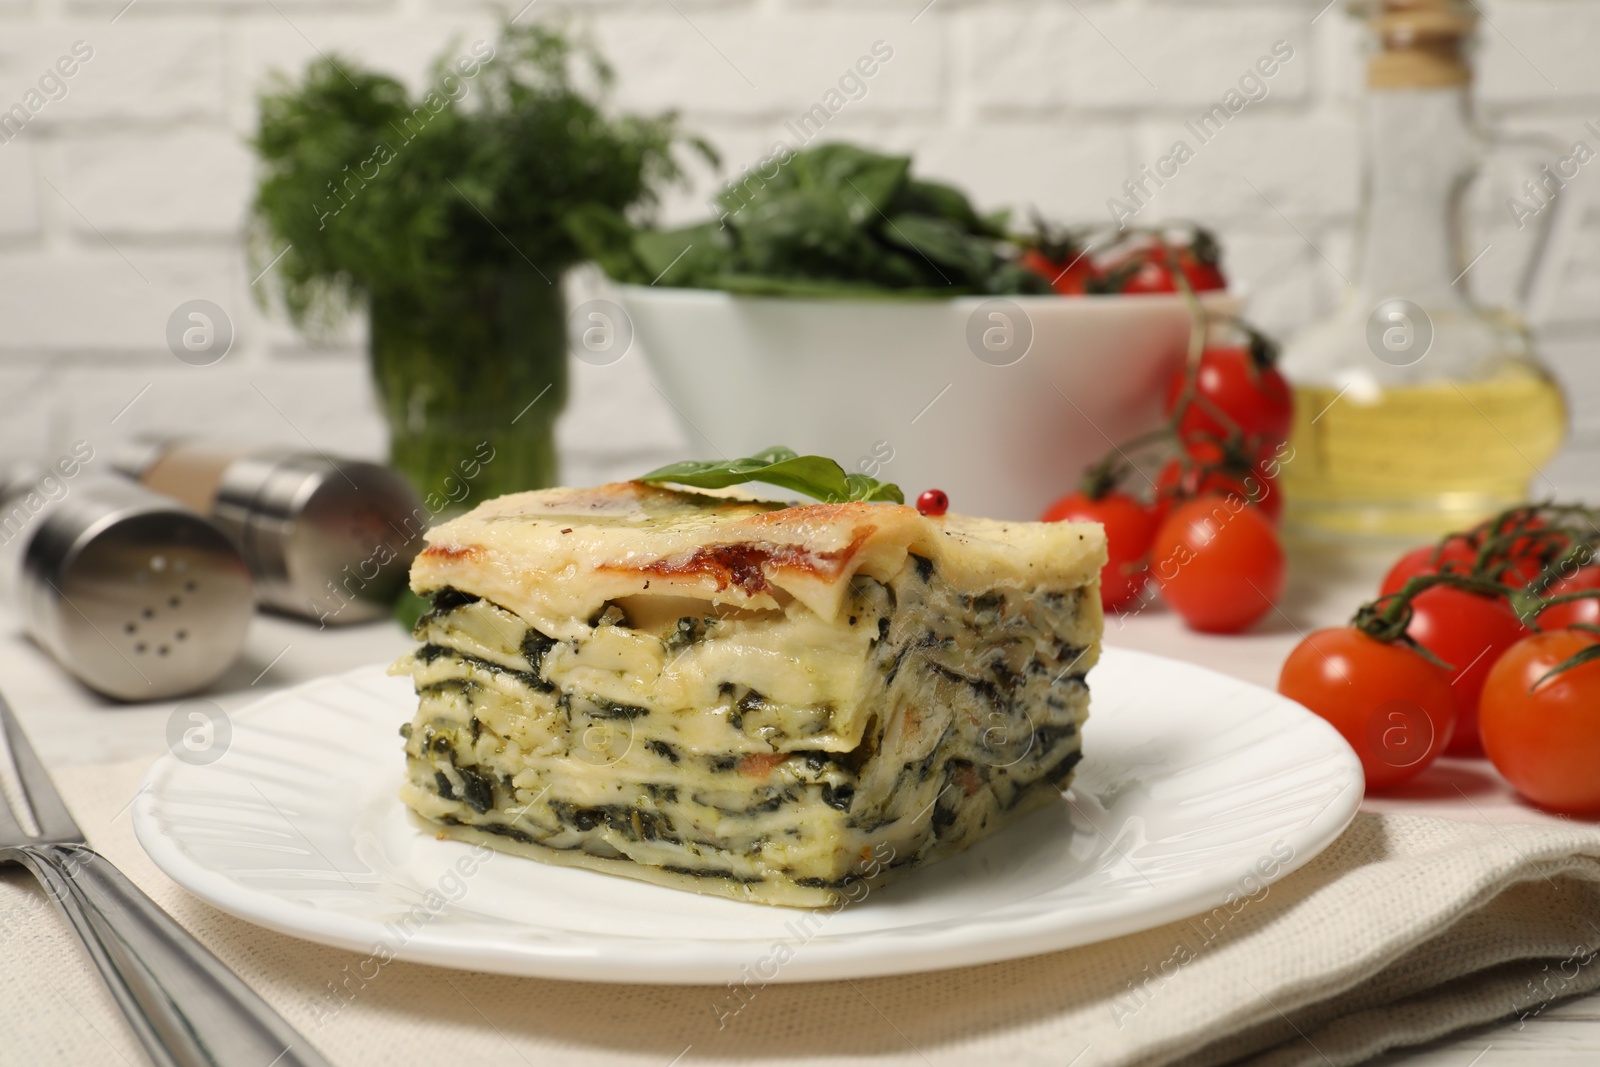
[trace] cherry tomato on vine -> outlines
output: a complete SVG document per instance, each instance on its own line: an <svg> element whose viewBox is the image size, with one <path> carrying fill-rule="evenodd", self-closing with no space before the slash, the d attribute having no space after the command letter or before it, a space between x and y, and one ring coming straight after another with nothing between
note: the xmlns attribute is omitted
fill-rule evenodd
<svg viewBox="0 0 1600 1067"><path fill-rule="evenodd" d="M1156 293L1174 293L1178 288L1173 277L1170 266L1157 255L1145 256L1141 254L1138 258L1128 260L1112 266L1107 273L1123 279L1118 291L1127 294Z"/></svg>
<svg viewBox="0 0 1600 1067"><path fill-rule="evenodd" d="M1421 546L1402 555L1390 569L1380 584L1379 595L1385 596L1398 591L1412 577L1449 571L1467 572L1476 558L1477 550L1461 535L1453 535L1444 541L1436 561L1434 555L1437 546L1431 545Z"/></svg>
<svg viewBox="0 0 1600 1067"><path fill-rule="evenodd" d="M1283 508L1283 498L1275 479L1265 472L1265 459L1248 472L1225 466L1221 447L1214 442L1199 441L1190 443L1185 447L1191 462L1186 466L1182 460L1174 458L1163 466L1156 478L1157 510L1164 516L1174 500L1196 497L1207 493L1235 494L1255 505L1275 524L1280 518Z"/></svg>
<svg viewBox="0 0 1600 1067"><path fill-rule="evenodd" d="M1508 564L1500 570L1499 581L1515 587L1525 586L1535 581L1543 571L1543 564L1538 554L1537 546L1518 538L1507 550L1495 553L1487 560L1490 567L1500 564Z"/></svg>
<svg viewBox="0 0 1600 1067"><path fill-rule="evenodd" d="M1489 674L1481 697L1480 726L1485 751L1497 768L1524 797L1548 809L1574 814L1591 814L1600 809L1600 661L1587 662L1545 679L1547 672L1598 641L1594 635L1579 630L1560 630L1527 636L1505 653Z"/></svg>
<svg viewBox="0 0 1600 1067"><path fill-rule="evenodd" d="M1048 280L1053 279L1060 271L1064 265L1059 263L1038 248L1025 248L1021 254L1019 261L1021 265Z"/></svg>
<svg viewBox="0 0 1600 1067"><path fill-rule="evenodd" d="M1158 519L1151 509L1127 493L1113 490L1095 499L1081 492L1075 492L1056 501L1042 516L1042 521L1085 521L1101 523L1105 527L1108 551L1108 561L1101 573L1101 597L1104 610L1115 610L1135 600L1143 590L1147 581L1147 557L1157 529Z"/></svg>
<svg viewBox="0 0 1600 1067"><path fill-rule="evenodd" d="M1448 744L1457 712L1454 694L1444 671L1404 645L1379 641L1351 626L1321 630L1309 635L1290 653L1281 670L1277 691L1313 711L1334 726L1360 757L1369 790L1382 790L1412 778L1428 766Z"/></svg>
<svg viewBox="0 0 1600 1067"><path fill-rule="evenodd" d="M1196 292L1225 290L1228 283L1217 262L1203 260L1197 257L1193 251L1186 249L1180 253L1180 264L1189 283Z"/></svg>
<svg viewBox="0 0 1600 1067"><path fill-rule="evenodd" d="M1102 275L1112 291L1129 294L1177 292L1178 288L1166 251L1158 245L1132 252L1108 266ZM1210 246L1198 251L1191 245L1173 246L1179 268L1192 289L1197 292L1226 289L1226 279L1216 262L1214 248Z"/></svg>
<svg viewBox="0 0 1600 1067"><path fill-rule="evenodd" d="M1513 586L1525 586L1534 582L1542 574L1543 566L1536 556L1523 555L1511 557L1510 565L1501 573L1500 580L1506 584Z"/></svg>
<svg viewBox="0 0 1600 1067"><path fill-rule="evenodd" d="M1181 439L1192 440L1200 436L1228 439L1232 430L1272 443L1287 439L1292 424L1293 400L1287 381L1274 366L1257 367L1248 347L1240 345L1206 347L1195 369L1195 394L1175 428ZM1165 400L1165 412L1170 418L1184 386L1188 371L1187 366L1178 366L1169 380ZM1209 408L1215 408L1233 422L1230 428Z"/></svg>
<svg viewBox="0 0 1600 1067"><path fill-rule="evenodd" d="M1502 581L1515 585L1528 585L1542 574L1546 561L1553 559L1570 546L1572 537L1565 531L1551 528L1546 518L1527 509L1514 509L1474 529L1470 535L1475 545L1481 546L1490 541L1500 542L1491 547L1491 564L1509 563L1502 575Z"/></svg>
<svg viewBox="0 0 1600 1067"><path fill-rule="evenodd" d="M1480 755L1482 751L1478 726L1480 694L1488 674L1501 655L1529 632L1505 600L1445 586L1435 586L1420 593L1411 600L1413 615L1405 633L1452 668L1447 672L1458 709L1455 732L1446 750L1450 755Z"/></svg>
<svg viewBox="0 0 1600 1067"><path fill-rule="evenodd" d="M1544 609L1538 616L1539 626L1545 630L1558 630L1579 624L1600 625L1600 597L1589 597L1556 605ZM1546 594L1551 596L1584 591L1600 590L1600 566L1584 566L1572 574L1559 579L1551 585Z"/></svg>
<svg viewBox="0 0 1600 1067"><path fill-rule="evenodd" d="M1286 572L1285 554L1273 525L1260 511L1239 499L1213 493L1176 505L1161 524L1151 550L1151 575L1160 586L1165 600L1191 628L1204 632L1233 633L1244 630L1272 609L1282 591Z"/></svg>
<svg viewBox="0 0 1600 1067"><path fill-rule="evenodd" d="M1020 261L1023 266L1050 281L1055 292L1062 295L1081 295L1087 292L1097 275L1088 255L1075 255L1066 259L1054 259L1038 248L1029 248L1022 254Z"/></svg>

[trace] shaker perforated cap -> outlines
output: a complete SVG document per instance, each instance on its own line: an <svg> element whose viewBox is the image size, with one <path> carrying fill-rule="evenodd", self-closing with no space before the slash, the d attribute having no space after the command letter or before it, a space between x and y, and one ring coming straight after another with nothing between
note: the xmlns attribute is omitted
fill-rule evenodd
<svg viewBox="0 0 1600 1067"><path fill-rule="evenodd" d="M12 581L9 589L33 639L90 689L120 700L145 702L198 692L221 676L241 652L255 607L249 570L228 537L203 517L169 499L120 479L84 476L54 495L33 490L35 481L14 470L0 494L0 508L12 521L4 547Z"/></svg>

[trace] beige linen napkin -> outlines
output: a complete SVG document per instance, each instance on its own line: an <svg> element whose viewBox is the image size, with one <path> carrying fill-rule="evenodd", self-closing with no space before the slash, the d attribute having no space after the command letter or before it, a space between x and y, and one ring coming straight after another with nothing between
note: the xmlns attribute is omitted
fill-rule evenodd
<svg viewBox="0 0 1600 1067"><path fill-rule="evenodd" d="M184 893L157 871L137 846L126 810L144 769L132 764L62 771L57 778L92 842L287 1016L334 1064L568 1064L655 1067L709 1063L781 1065L861 1063L890 1067L990 1063L1091 1067L1128 1064L1350 1064L1388 1047L1417 1043L1472 1024L1537 1013L1548 1001L1600 987L1600 828L1589 824L1497 825L1367 813L1311 864L1227 912L1081 948L1004 963L910 976L762 987L719 1029L729 989L585 984L460 972L365 957L268 932L219 913ZM27 877L12 867L0 874L0 1065L121 1065L147 1062L68 931Z"/></svg>

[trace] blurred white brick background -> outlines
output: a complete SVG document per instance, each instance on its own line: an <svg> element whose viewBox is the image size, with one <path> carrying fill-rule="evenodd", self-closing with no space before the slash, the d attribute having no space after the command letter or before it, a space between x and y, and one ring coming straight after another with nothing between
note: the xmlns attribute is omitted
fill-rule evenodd
<svg viewBox="0 0 1600 1067"><path fill-rule="evenodd" d="M1360 31L1335 0L1144 0L592 0L565 4L536 0L521 19L564 19L593 36L620 74L615 103L631 110L674 108L723 151L726 177L757 161L875 40L893 47L893 58L827 126L827 135L915 153L919 170L962 184L982 206L1034 207L1063 220L1101 220L1122 182L1161 153L1279 39L1295 48L1264 100L1251 105L1164 190L1138 221L1192 217L1221 233L1229 269L1262 326L1285 333L1333 306L1351 251L1359 157ZM21 100L78 40L94 52L18 137L0 145L0 456L53 454L80 436L102 445L148 429L204 432L367 455L381 455L385 432L368 399L360 323L313 344L260 304L241 238L255 168L248 146L257 89L274 68L297 73L316 52L337 53L420 82L428 61L451 42L491 38L499 21L522 7L420 0L0 0L0 111ZM1600 1L1486 0L1478 91L1482 116L1495 126L1576 141L1600 114ZM608 368L574 364L574 395L561 429L569 480L624 474L683 447L679 433L637 353ZM1542 344L1575 399L1578 442L1600 444L1600 219L1578 243ZM233 351L214 367L189 367L173 359L162 338L169 313L196 296L222 304L237 329ZM1504 194L1486 199L1496 250L1474 271L1481 290L1503 293L1525 242L1505 224ZM668 203L669 219L697 216L718 178L704 170Z"/></svg>

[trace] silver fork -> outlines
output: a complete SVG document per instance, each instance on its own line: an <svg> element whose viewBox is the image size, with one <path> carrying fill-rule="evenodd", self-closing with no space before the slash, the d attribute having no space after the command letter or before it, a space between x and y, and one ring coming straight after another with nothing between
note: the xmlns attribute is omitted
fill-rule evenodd
<svg viewBox="0 0 1600 1067"><path fill-rule="evenodd" d="M329 1067L326 1060L272 1008L106 860L90 848L49 779L4 698L0 696L0 714L13 765L40 833L27 835L7 803L0 803L0 864L16 861L31 871L73 927L154 1063L161 1067Z"/></svg>

